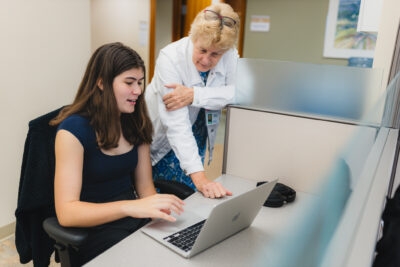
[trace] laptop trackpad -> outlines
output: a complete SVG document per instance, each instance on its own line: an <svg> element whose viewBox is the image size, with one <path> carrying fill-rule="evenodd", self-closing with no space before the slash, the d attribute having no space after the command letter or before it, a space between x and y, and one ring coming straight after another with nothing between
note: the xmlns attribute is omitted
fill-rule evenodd
<svg viewBox="0 0 400 267"><path fill-rule="evenodd" d="M159 219L154 220L141 229L143 231L151 235L155 235L161 238L165 237L176 232L203 220L206 219L190 211L184 211L181 215L177 215L173 216L177 219L175 222L170 222L165 220Z"/></svg>

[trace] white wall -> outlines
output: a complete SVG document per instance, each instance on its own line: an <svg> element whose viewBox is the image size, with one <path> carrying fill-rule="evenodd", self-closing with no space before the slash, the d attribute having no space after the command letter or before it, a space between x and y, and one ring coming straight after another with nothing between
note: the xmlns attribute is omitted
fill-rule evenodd
<svg viewBox="0 0 400 267"><path fill-rule="evenodd" d="M0 155L2 174L0 181L0 239L4 228L8 228L15 220L14 214L16 207L21 163L24 143L28 128L28 122L36 117L72 101L92 51L104 43L118 41L125 43L135 49L142 56L147 66L148 56L148 31L140 29L140 23L145 26L149 26L150 6L150 1L136 0L37 0L33 1L21 0L0 0L0 33L2 42L0 42L0 77L2 84L0 91L0 121L1 125L0 140L3 151Z"/></svg>
<svg viewBox="0 0 400 267"><path fill-rule="evenodd" d="M390 68L394 51L397 32L399 26L400 16L400 1L396 0L385 0L382 4L382 9L380 19L377 42L375 50L373 68L383 68L383 74L382 89L386 89L389 76L390 72Z"/></svg>
<svg viewBox="0 0 400 267"><path fill-rule="evenodd" d="M91 32L92 36L91 41L91 46L93 50L106 43L113 42L121 42L137 51L144 61L146 66L148 66L149 52L150 9L150 0L91 0Z"/></svg>
<svg viewBox="0 0 400 267"><path fill-rule="evenodd" d="M24 143L28 127L29 120L72 101L90 55L90 0L37 0L33 1L21 0L0 0L0 78L1 82L0 95L0 146L2 150L0 154L1 169L0 188L0 229L15 222L14 212L16 208L19 179Z"/></svg>

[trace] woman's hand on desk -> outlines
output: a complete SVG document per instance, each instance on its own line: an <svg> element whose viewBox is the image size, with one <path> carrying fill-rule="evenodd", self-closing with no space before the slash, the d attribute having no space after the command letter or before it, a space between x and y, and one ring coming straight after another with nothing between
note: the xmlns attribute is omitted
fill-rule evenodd
<svg viewBox="0 0 400 267"><path fill-rule="evenodd" d="M173 222L177 220L170 214L173 212L180 215L183 211L184 202L179 198L174 195L168 194L156 194L140 199L132 201L136 203L136 205L126 205L125 210L128 216L139 218L160 218L169 221Z"/></svg>
<svg viewBox="0 0 400 267"><path fill-rule="evenodd" d="M212 198L221 198L227 196L231 196L232 192L223 187L220 183L208 180L205 175L204 171L193 173L190 176L197 189L205 196L203 197Z"/></svg>

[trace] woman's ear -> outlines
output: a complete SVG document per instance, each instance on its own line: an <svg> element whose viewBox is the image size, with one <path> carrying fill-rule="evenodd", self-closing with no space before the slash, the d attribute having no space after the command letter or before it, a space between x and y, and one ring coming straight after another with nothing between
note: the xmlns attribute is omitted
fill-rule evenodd
<svg viewBox="0 0 400 267"><path fill-rule="evenodd" d="M97 82L97 85L100 89L101 90L103 91L104 87L103 86L103 82L101 78L99 78Z"/></svg>

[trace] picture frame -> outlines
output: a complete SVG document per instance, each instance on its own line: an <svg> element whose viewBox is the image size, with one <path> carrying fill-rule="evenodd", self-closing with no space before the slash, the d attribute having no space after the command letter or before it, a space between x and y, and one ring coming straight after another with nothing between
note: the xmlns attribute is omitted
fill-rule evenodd
<svg viewBox="0 0 400 267"><path fill-rule="evenodd" d="M377 33L369 32L357 32L357 24L361 0L330 0L329 5L326 23L323 57L332 58L341 58L360 57L373 58L377 35Z"/></svg>

